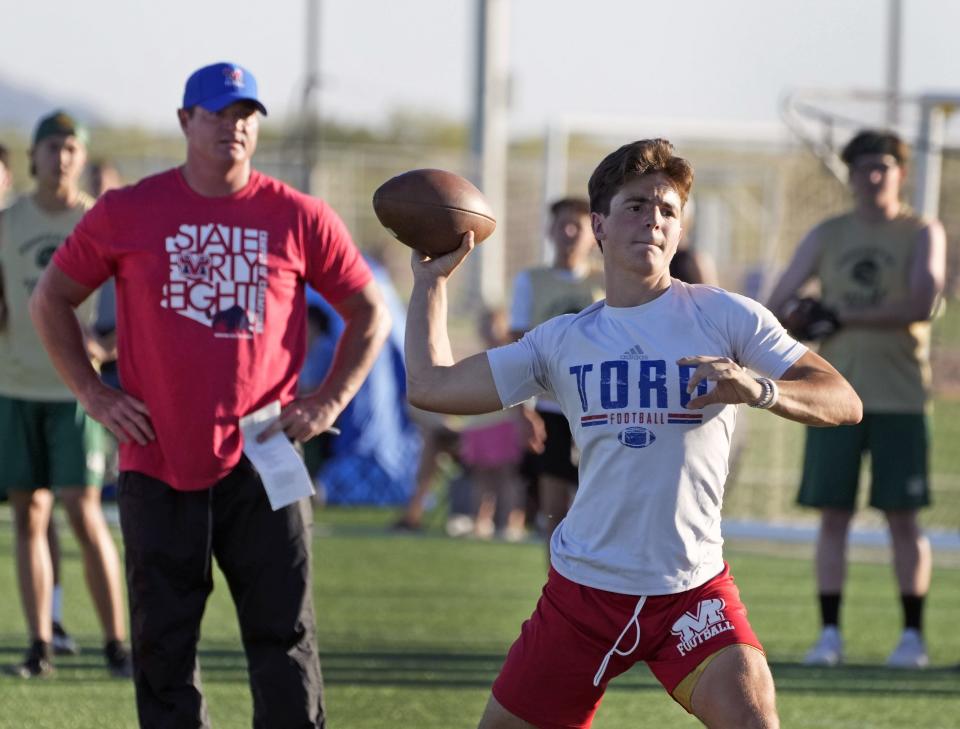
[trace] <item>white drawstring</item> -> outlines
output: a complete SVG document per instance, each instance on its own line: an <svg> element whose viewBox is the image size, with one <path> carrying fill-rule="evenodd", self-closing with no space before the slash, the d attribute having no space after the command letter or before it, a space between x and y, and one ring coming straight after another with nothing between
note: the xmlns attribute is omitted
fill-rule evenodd
<svg viewBox="0 0 960 729"><path fill-rule="evenodd" d="M640 638L640 629L638 617L641 610L646 600L646 596L641 596L636 605L632 616L615 642L610 651L605 655L593 681L595 687L599 686L610 661L614 654L622 656L630 655L639 646ZM636 627L636 637L633 646L627 651L623 652L618 649L619 644L627 632L632 627Z"/></svg>

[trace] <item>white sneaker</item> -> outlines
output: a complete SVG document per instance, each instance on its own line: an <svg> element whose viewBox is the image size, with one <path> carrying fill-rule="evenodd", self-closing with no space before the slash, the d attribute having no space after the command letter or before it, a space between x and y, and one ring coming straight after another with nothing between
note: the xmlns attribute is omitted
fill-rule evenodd
<svg viewBox="0 0 960 729"><path fill-rule="evenodd" d="M807 653L803 660L803 665L812 666L835 666L841 663L843 659L843 642L838 628L834 626L825 626L822 631L819 640Z"/></svg>
<svg viewBox="0 0 960 729"><path fill-rule="evenodd" d="M498 537L504 541L511 543L516 543L524 541L527 536L526 530L522 527L513 527L507 526L498 532Z"/></svg>
<svg viewBox="0 0 960 729"><path fill-rule="evenodd" d="M922 635L915 629L905 629L898 644L886 661L887 667L913 669L929 667L929 661Z"/></svg>
<svg viewBox="0 0 960 729"><path fill-rule="evenodd" d="M474 529L474 520L468 515L459 514L450 517L446 523L446 532L448 536L455 538L464 537L470 535Z"/></svg>

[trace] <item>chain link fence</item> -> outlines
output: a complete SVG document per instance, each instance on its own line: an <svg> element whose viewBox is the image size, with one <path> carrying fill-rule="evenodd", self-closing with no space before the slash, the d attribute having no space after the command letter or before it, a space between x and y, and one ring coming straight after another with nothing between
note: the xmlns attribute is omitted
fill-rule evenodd
<svg viewBox="0 0 960 729"><path fill-rule="evenodd" d="M795 145L716 145L700 143L677 150L692 161L697 177L694 189L694 215L688 226L693 247L713 256L723 287L762 299L806 231L823 219L849 207L848 191L816 159ZM468 176L472 165L468 151L411 144L327 144L317 154L318 163L310 177L312 188L341 214L361 248L386 264L402 297L410 288L409 253L380 226L371 207L372 192L387 178L413 168L438 167ZM743 447L735 456L725 511L732 516L773 521L812 520L815 515L792 504L799 478L804 428L762 413L744 412L739 425ZM934 507L926 512L926 524L955 530L960 523L960 430L953 426L953 415L960 415L960 317L948 306L947 314L935 324L934 351L936 390L933 471ZM505 290L509 292L517 271L542 261L545 214L543 153L539 143L528 143L511 149L507 186L508 209L499 221L506 251ZM128 182L182 162L182 146L169 141L160 144L138 139L111 149L109 154ZM960 156L945 155L940 211L950 242L949 294L955 292L958 254L954 241L960 239ZM257 168L300 187L306 178L299 145L266 138L257 152ZM586 181L597 162L619 142L602 147L596 140L573 140L570 146L566 185L567 194L586 196ZM453 288L452 317L456 351L465 353L477 346L472 318L480 305L468 286ZM878 523L875 513L862 518Z"/></svg>

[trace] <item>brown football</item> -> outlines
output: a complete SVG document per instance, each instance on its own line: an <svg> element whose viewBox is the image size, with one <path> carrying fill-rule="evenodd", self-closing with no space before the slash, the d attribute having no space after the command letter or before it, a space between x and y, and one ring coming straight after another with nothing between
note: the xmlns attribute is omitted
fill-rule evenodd
<svg viewBox="0 0 960 729"><path fill-rule="evenodd" d="M393 236L406 245L432 257L440 256L456 249L460 244L463 234L472 229L477 244L490 236L496 227L496 220L489 204L482 192L466 179L448 171L433 169L419 169L406 172L384 182L373 194L373 208L380 222Z"/></svg>

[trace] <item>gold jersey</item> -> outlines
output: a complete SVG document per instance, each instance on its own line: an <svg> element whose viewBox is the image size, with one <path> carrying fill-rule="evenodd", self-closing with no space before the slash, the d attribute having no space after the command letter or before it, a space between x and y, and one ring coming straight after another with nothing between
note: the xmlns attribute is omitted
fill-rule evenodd
<svg viewBox="0 0 960 729"><path fill-rule="evenodd" d="M918 241L926 222L907 210L891 221L875 223L860 220L852 212L826 221L820 231L822 246L818 267L823 303L829 307L862 310L907 298L909 291L909 276ZM925 320L898 328L882 327L844 327L821 343L820 352L852 385L860 397L866 412L912 413L923 412L929 397L931 377L929 360L930 323Z"/></svg>
<svg viewBox="0 0 960 729"><path fill-rule="evenodd" d="M22 196L0 214L0 258L7 309L7 325L0 333L0 395L26 400L57 401L73 400L74 396L60 378L38 336L29 315L28 304L30 295L57 248L61 245L95 200L81 192L75 207L64 211L48 212L38 207L32 196ZM94 297L90 297L77 311L82 322L89 322Z"/></svg>
<svg viewBox="0 0 960 729"><path fill-rule="evenodd" d="M604 280L601 272L591 272L581 278L559 275L557 269L548 267L528 269L531 288L532 309L531 314L531 328L559 315L579 312L604 296Z"/></svg>

